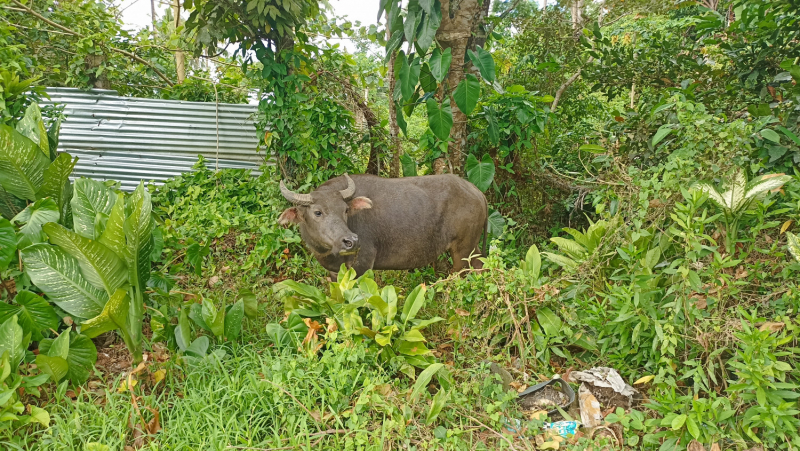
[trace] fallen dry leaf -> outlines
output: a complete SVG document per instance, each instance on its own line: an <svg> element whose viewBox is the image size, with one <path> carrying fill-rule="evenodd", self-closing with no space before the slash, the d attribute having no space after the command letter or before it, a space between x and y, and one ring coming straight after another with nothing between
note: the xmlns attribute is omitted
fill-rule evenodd
<svg viewBox="0 0 800 451"><path fill-rule="evenodd" d="M121 381L119 386L117 390L119 394L120 393L123 393L128 390L128 381L130 378L131 382L131 388L135 387L138 383L137 379L131 375L130 377Z"/></svg>
<svg viewBox="0 0 800 451"><path fill-rule="evenodd" d="M166 374L166 370L162 368L152 373L152 379L154 384L156 384L164 379Z"/></svg>
<svg viewBox="0 0 800 451"><path fill-rule="evenodd" d="M211 287L216 284L219 280L219 277L217 276L212 276L208 281L208 286Z"/></svg>
<svg viewBox="0 0 800 451"><path fill-rule="evenodd" d="M780 230L780 234L782 234L792 225L793 221L794 220L787 220L782 226ZM712 448L713 450L713 445Z"/></svg>
<svg viewBox="0 0 800 451"><path fill-rule="evenodd" d="M455 311L459 316L465 317L470 315L470 313L464 309L456 308Z"/></svg>
<svg viewBox="0 0 800 451"><path fill-rule="evenodd" d="M147 423L148 434L153 435L157 433L161 430L160 421L159 422L160 417L160 413L158 409L148 407L148 410L153 414L153 418Z"/></svg>
<svg viewBox="0 0 800 451"><path fill-rule="evenodd" d="M766 322L758 329L761 331L768 331L772 333L778 332L778 331L782 330L785 325L783 322Z"/></svg>
<svg viewBox="0 0 800 451"><path fill-rule="evenodd" d="M721 451L721 449L718 443L716 443L716 442L712 444L709 451Z"/></svg>
<svg viewBox="0 0 800 451"><path fill-rule="evenodd" d="M687 449L687 451L705 451L705 449L702 444L695 440L693 440L689 442Z"/></svg>
<svg viewBox="0 0 800 451"><path fill-rule="evenodd" d="M653 380L655 376L653 375L648 375L640 378L632 384L635 385L645 384Z"/></svg>

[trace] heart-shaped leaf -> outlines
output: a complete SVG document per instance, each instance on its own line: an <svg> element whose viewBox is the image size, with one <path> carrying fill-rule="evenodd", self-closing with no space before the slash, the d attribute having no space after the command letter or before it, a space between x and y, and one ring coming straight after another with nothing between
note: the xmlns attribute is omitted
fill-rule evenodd
<svg viewBox="0 0 800 451"><path fill-rule="evenodd" d="M537 310L536 315L539 322L546 335L553 337L557 336L562 326L562 321L552 310L546 307L542 307Z"/></svg>
<svg viewBox="0 0 800 451"><path fill-rule="evenodd" d="M480 46L477 46L475 53L471 50L467 51L468 56L474 65L478 68L483 79L490 83L494 82L496 78L495 71L495 63L490 53L485 50Z"/></svg>
<svg viewBox="0 0 800 451"><path fill-rule="evenodd" d="M227 339L231 341L237 340L241 332L245 309L243 300L239 300L231 306L225 314L224 319L224 334Z"/></svg>
<svg viewBox="0 0 800 451"><path fill-rule="evenodd" d="M499 237L502 235L504 228L505 224L505 220L503 216L498 211L494 210L490 214L488 218L488 231L490 236Z"/></svg>
<svg viewBox="0 0 800 451"><path fill-rule="evenodd" d="M0 125L0 185L9 193L19 198L32 201L36 200L36 194L42 186L44 179L44 171L50 164L50 160L35 143L7 125Z"/></svg>
<svg viewBox="0 0 800 451"><path fill-rule="evenodd" d="M453 123L453 117L451 107L448 99L447 98L441 107L434 99L430 98L426 102L428 117L428 123L431 130L435 136L444 141L448 140Z"/></svg>
<svg viewBox="0 0 800 451"><path fill-rule="evenodd" d="M115 193L102 182L85 178L80 178L74 181L74 193L70 202L72 208L74 231L81 236L89 239L96 240L100 237L105 227L106 222L117 199Z"/></svg>
<svg viewBox="0 0 800 451"><path fill-rule="evenodd" d="M69 367L66 359L59 357L51 357L40 353L36 358L35 362L39 370L46 374L48 374L55 383L67 376Z"/></svg>
<svg viewBox="0 0 800 451"><path fill-rule="evenodd" d="M3 323L16 314L18 318L18 323L21 327L24 334L30 333L33 341L41 341L43 337L40 331L58 328L59 318L52 306L47 301L33 293L22 289L13 300L14 304L4 303L0 303L0 323Z"/></svg>
<svg viewBox="0 0 800 451"><path fill-rule="evenodd" d="M495 165L493 160L489 154L484 154L480 161L472 154L470 154L467 159L465 168L466 168L468 180L476 186L480 191L484 192L491 186L495 173Z"/></svg>
<svg viewBox="0 0 800 451"><path fill-rule="evenodd" d="M25 334L22 328L19 324L16 316L13 316L0 324L0 356L3 356L7 351L9 360L12 367L16 368L23 359L30 336Z"/></svg>
<svg viewBox="0 0 800 451"><path fill-rule="evenodd" d="M479 80L473 74L467 74L464 80L459 83L453 95L454 100L460 111L467 115L471 114L477 104L480 94L481 89Z"/></svg>
<svg viewBox="0 0 800 451"><path fill-rule="evenodd" d="M403 173L403 177L417 176L417 167L416 163L413 158L411 158L406 152L401 156L400 160Z"/></svg>
<svg viewBox="0 0 800 451"><path fill-rule="evenodd" d="M224 324L225 314L224 309L217 310L213 303L207 299L203 299L202 306L202 317L212 333L217 337L223 336L224 332Z"/></svg>
<svg viewBox="0 0 800 451"><path fill-rule="evenodd" d="M46 238L42 226L47 223L58 221L60 215L58 206L53 200L48 198L38 200L26 208L12 219L12 224L22 224L18 233L17 248L23 249L31 245L44 242Z"/></svg>
<svg viewBox="0 0 800 451"><path fill-rule="evenodd" d="M447 48L443 53L437 48L433 50L429 60L430 69L432 74L438 82L443 81L449 70L452 59L451 49Z"/></svg>
<svg viewBox="0 0 800 451"><path fill-rule="evenodd" d="M32 102L26 109L23 119L17 124L16 128L18 132L32 141L40 148L43 153L49 160L50 156L49 142L47 132L42 117L40 108L36 102Z"/></svg>

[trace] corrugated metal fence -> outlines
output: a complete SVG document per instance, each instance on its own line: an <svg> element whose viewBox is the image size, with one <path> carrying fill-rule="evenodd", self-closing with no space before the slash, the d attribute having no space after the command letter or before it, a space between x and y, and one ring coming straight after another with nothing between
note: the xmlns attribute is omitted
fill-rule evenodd
<svg viewBox="0 0 800 451"><path fill-rule="evenodd" d="M160 184L167 179L189 171L200 155L206 156L208 166L213 169L218 160L218 168L248 168L258 174L257 169L265 162L262 155L256 153L259 141L252 117L256 110L254 105L193 102L125 97L118 96L116 91L100 90L87 91L71 88L47 88L50 101L43 101L42 105L63 105L66 118L61 127L58 149L79 157L73 176L83 176L101 180L119 180L124 190L132 190L142 179Z"/></svg>

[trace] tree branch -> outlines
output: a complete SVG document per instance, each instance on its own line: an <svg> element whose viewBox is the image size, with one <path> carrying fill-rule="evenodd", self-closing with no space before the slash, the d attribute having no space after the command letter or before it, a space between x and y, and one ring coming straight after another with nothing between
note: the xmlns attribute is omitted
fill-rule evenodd
<svg viewBox="0 0 800 451"><path fill-rule="evenodd" d="M557 107L561 97L566 89L577 80L580 76L582 72L582 67L580 67L576 73L572 75L569 79L562 84L557 91L554 97L554 99L550 108L552 113L555 111ZM586 64L592 63L595 57L590 57Z"/></svg>
<svg viewBox="0 0 800 451"><path fill-rule="evenodd" d="M14 4L23 9L29 14L48 24L65 32L70 35L85 39L85 36L73 30L48 19L27 6L21 3L17 0L11 0ZM107 47L110 50L126 56L150 68L163 80L170 86L175 85L171 80L151 63L132 53L116 47L108 46L101 42L100 44Z"/></svg>

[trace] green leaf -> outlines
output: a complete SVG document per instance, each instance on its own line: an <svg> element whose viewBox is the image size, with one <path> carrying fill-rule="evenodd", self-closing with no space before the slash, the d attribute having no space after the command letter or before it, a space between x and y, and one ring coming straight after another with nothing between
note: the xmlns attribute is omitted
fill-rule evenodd
<svg viewBox="0 0 800 451"><path fill-rule="evenodd" d="M419 7L419 5L409 1L406 17L403 25L404 27L405 39L409 42L415 42L415 33L422 19L422 12Z"/></svg>
<svg viewBox="0 0 800 451"><path fill-rule="evenodd" d="M580 145L579 150L584 151L586 151L597 154L601 154L606 152L605 148L599 145L593 144Z"/></svg>
<svg viewBox="0 0 800 451"><path fill-rule="evenodd" d="M539 323L547 336L554 337L558 335L562 326L562 321L552 310L546 307L538 308L536 314Z"/></svg>
<svg viewBox="0 0 800 451"><path fill-rule="evenodd" d="M123 194L118 193L114 204L109 215L104 230L97 241L114 252L119 258L124 259L128 258L124 228L125 216L125 202Z"/></svg>
<svg viewBox="0 0 800 451"><path fill-rule="evenodd" d="M28 205L26 201L10 194L0 185L0 213L4 219L10 220L20 212L25 209Z"/></svg>
<svg viewBox="0 0 800 451"><path fill-rule="evenodd" d="M76 259L86 280L97 288L105 289L109 295L114 293L127 282L128 272L124 261L111 250L99 242L85 238L69 230L58 224L51 222L42 227L52 242Z"/></svg>
<svg viewBox="0 0 800 451"><path fill-rule="evenodd" d="M251 290L244 288L246 289L240 289L239 294L239 298L243 301L244 307L244 314L249 318L256 318L258 311L258 301L256 296Z"/></svg>
<svg viewBox="0 0 800 451"><path fill-rule="evenodd" d="M434 363L421 372L416 381L412 389L411 398L412 402L416 402L423 390L425 390L432 378L444 365L441 363Z"/></svg>
<svg viewBox="0 0 800 451"><path fill-rule="evenodd" d="M431 71L429 63L424 63L421 67L419 83L424 92L435 92L438 86L437 82Z"/></svg>
<svg viewBox="0 0 800 451"><path fill-rule="evenodd" d="M652 139L651 144L654 147L660 142L668 135L674 130L671 124L665 124L660 126L656 133Z"/></svg>
<svg viewBox="0 0 800 451"><path fill-rule="evenodd" d="M403 115L403 109L401 107L399 102L395 102L396 114L396 118L398 126L403 132L407 137L407 123Z"/></svg>
<svg viewBox="0 0 800 451"><path fill-rule="evenodd" d="M578 264L577 262L569 258L557 254L546 252L541 253L549 260L553 262L566 269L573 269L577 268Z"/></svg>
<svg viewBox="0 0 800 451"><path fill-rule="evenodd" d="M437 31L441 23L441 19L439 15L426 14L423 20L421 29L418 34L416 43L418 50L422 53L426 52L433 42Z"/></svg>
<svg viewBox="0 0 800 451"><path fill-rule="evenodd" d="M780 137L776 131L769 129L763 129L760 131L760 135L764 138L775 143L780 143Z"/></svg>
<svg viewBox="0 0 800 451"><path fill-rule="evenodd" d="M38 146L49 161L50 155L49 142L47 132L42 119L41 111L37 103L33 102L26 109L23 119L17 124L16 128L19 133L32 141Z"/></svg>
<svg viewBox="0 0 800 451"><path fill-rule="evenodd" d="M687 419L687 415L685 414L680 414L682 415L678 415L672 420L671 424L671 428L675 431L676 431L682 428L685 423Z"/></svg>
<svg viewBox="0 0 800 451"><path fill-rule="evenodd" d="M40 371L49 375L54 382L58 382L66 377L68 373L68 363L63 357L52 357L40 354L36 357L35 362Z"/></svg>
<svg viewBox="0 0 800 451"><path fill-rule="evenodd" d="M398 74L398 79L400 82L401 93L404 100L408 100L412 98L414 91L419 79L421 69L420 62L420 58L416 57L409 63L406 58L403 52L399 52L395 62L395 70Z"/></svg>
<svg viewBox="0 0 800 451"><path fill-rule="evenodd" d="M0 125L0 183L7 192L19 198L32 201L36 200L36 194L42 185L44 178L44 172L50 163L50 159L38 147L35 143L7 125Z"/></svg>
<svg viewBox="0 0 800 451"><path fill-rule="evenodd" d="M237 340L241 332L245 309L243 300L239 300L233 304L224 316L224 334L228 340L233 341Z"/></svg>
<svg viewBox="0 0 800 451"><path fill-rule="evenodd" d="M110 450L109 446L95 442L88 442L90 443L86 443L85 448L83 451L110 451Z"/></svg>
<svg viewBox="0 0 800 451"><path fill-rule="evenodd" d="M18 366L24 357L27 344L26 336L22 328L19 324L16 316L12 316L0 325L0 356L8 352L10 365L14 368Z"/></svg>
<svg viewBox="0 0 800 451"><path fill-rule="evenodd" d="M192 355L196 357L204 357L207 353L209 345L209 338L206 336L201 336L196 338L186 350L186 354Z"/></svg>
<svg viewBox="0 0 800 451"><path fill-rule="evenodd" d="M191 327L189 323L189 319L185 305L181 310L179 317L178 324L175 330L176 343L181 351L186 352L191 342Z"/></svg>
<svg viewBox="0 0 800 451"><path fill-rule="evenodd" d="M403 177L417 176L417 166L415 161L406 152L401 156L400 160L403 173Z"/></svg>
<svg viewBox="0 0 800 451"><path fill-rule="evenodd" d="M82 323L81 332L89 338L93 338L103 333L118 329L122 332L123 338L130 335L127 329L127 318L130 301L130 298L127 291L123 289L118 289L109 299L100 314Z"/></svg>
<svg viewBox="0 0 800 451"><path fill-rule="evenodd" d="M38 423L46 428L50 426L50 417L49 413L45 410L39 407L33 405L29 405L30 411L30 418L31 422Z"/></svg>
<svg viewBox="0 0 800 451"><path fill-rule="evenodd" d="M386 47L386 61L388 61L391 56L401 45L403 41L404 35L403 30L399 30L392 33L391 37L388 41Z"/></svg>
<svg viewBox="0 0 800 451"><path fill-rule="evenodd" d="M449 47L442 53L438 48L434 49L429 59L430 70L437 82L442 82L447 75L451 64L452 58L451 50Z"/></svg>
<svg viewBox="0 0 800 451"><path fill-rule="evenodd" d="M386 317L389 311L389 305L379 296L374 295L367 299L367 303L377 310L381 316Z"/></svg>
<svg viewBox="0 0 800 451"><path fill-rule="evenodd" d="M522 269L527 275L535 280L539 278L540 271L541 267L541 258L537 245L532 245L529 249L526 254L525 260L522 265Z"/></svg>
<svg viewBox="0 0 800 451"><path fill-rule="evenodd" d="M787 238L787 243L788 249L796 261L800 262L800 241L797 236L792 233L793 232L786 232Z"/></svg>
<svg viewBox="0 0 800 451"><path fill-rule="evenodd" d="M40 346L40 353L45 353L51 357L60 357L66 360L69 355L70 349L69 330L66 330L59 335L53 340L46 342L47 346Z"/></svg>
<svg viewBox="0 0 800 451"><path fill-rule="evenodd" d="M0 271L5 271L17 252L17 245L16 247L17 239L15 229L11 224L8 219L0 218Z"/></svg>
<svg viewBox="0 0 800 451"><path fill-rule="evenodd" d="M22 258L32 282L47 295L49 299L69 314L77 318L91 318L100 315L109 297L107 293L91 285L81 274L77 260L67 254L63 249L47 244L37 244L22 250Z"/></svg>
<svg viewBox="0 0 800 451"><path fill-rule="evenodd" d="M429 425L434 422L443 408L446 404L449 398L448 393L444 389L440 389L437 393L433 398L431 405L426 417L426 425Z"/></svg>
<svg viewBox="0 0 800 451"><path fill-rule="evenodd" d="M435 0L419 0L419 5L422 10L428 14L434 14L434 10Z"/></svg>
<svg viewBox="0 0 800 451"><path fill-rule="evenodd" d="M210 329L213 334L217 337L223 336L224 332L224 324L225 314L224 309L217 310L213 303L207 299L203 299L202 304L202 315L203 319Z"/></svg>
<svg viewBox="0 0 800 451"><path fill-rule="evenodd" d="M499 211L493 209L488 218L488 231L490 236L499 237L502 235L504 229L505 223L505 219Z"/></svg>
<svg viewBox="0 0 800 451"><path fill-rule="evenodd" d="M800 138L795 134L786 128L782 126L777 126L776 128L782 132L792 141L797 145L800 146Z"/></svg>
<svg viewBox="0 0 800 451"><path fill-rule="evenodd" d="M427 341L420 331L421 330L412 328L399 337L400 339L411 342L425 342Z"/></svg>
<svg viewBox="0 0 800 451"><path fill-rule="evenodd" d="M11 224L24 224L19 230L17 244L18 249L23 249L31 245L44 242L46 238L42 226L46 223L58 221L59 217L59 209L55 202L49 198L37 200L26 208L11 220Z"/></svg>
<svg viewBox="0 0 800 451"><path fill-rule="evenodd" d="M693 418L689 417L687 417L686 422L687 429L692 436L696 439L700 439L700 432L701 432L698 426L698 425Z"/></svg>
<svg viewBox="0 0 800 451"><path fill-rule="evenodd" d="M453 117L449 99L446 99L441 107L439 105L434 99L429 98L426 102L428 117L428 123L431 130L436 137L443 141L448 140L453 123Z"/></svg>
<svg viewBox="0 0 800 451"><path fill-rule="evenodd" d="M24 335L30 333L33 341L41 341L43 337L40 331L58 328L59 318L52 306L42 298L31 292L24 290L18 292L14 299L15 304L11 304L0 302L0 323L3 323L15 315L18 317L18 323L21 327Z"/></svg>
<svg viewBox="0 0 800 451"><path fill-rule="evenodd" d="M485 115L487 122L487 132L490 142L494 145L499 145L499 129L495 115L494 110L486 108L485 111Z"/></svg>
<svg viewBox="0 0 800 451"><path fill-rule="evenodd" d="M393 2L389 10L387 25L388 29L391 33L399 32L403 33L403 19L401 15L402 3L401 1Z"/></svg>
<svg viewBox="0 0 800 451"><path fill-rule="evenodd" d="M90 338L82 334L78 334L73 332L70 336L69 354L67 358L68 368L67 378L75 385L79 385L85 383L89 378L92 373L93 367L97 360L97 351L95 346Z"/></svg>
<svg viewBox="0 0 800 451"><path fill-rule="evenodd" d="M85 238L96 240L100 237L105 227L106 222L117 199L115 193L101 182L85 178L80 178L74 181L74 194L70 202L72 208L74 231Z"/></svg>
<svg viewBox="0 0 800 451"><path fill-rule="evenodd" d="M493 160L488 153L483 155L481 161L478 161L474 154L470 154L467 158L465 169L467 173L467 179L478 188L481 192L485 192L490 187L495 175L495 165Z"/></svg>
<svg viewBox="0 0 800 451"><path fill-rule="evenodd" d="M60 153L44 172L44 180L36 195L38 199L49 197L53 199L58 207L60 214L59 222L67 226L67 219L70 215L70 202L72 198L72 188L69 178L78 160L77 156L73 160L69 154L65 153Z"/></svg>
<svg viewBox="0 0 800 451"><path fill-rule="evenodd" d="M460 111L466 115L471 114L477 104L480 94L481 89L479 80L473 74L467 74L464 80L459 83L453 95L456 104Z"/></svg>
<svg viewBox="0 0 800 451"><path fill-rule="evenodd" d="M404 321L404 327L409 321L414 319L419 311L425 303L425 296L427 289L423 283L414 288L405 300L401 319Z"/></svg>
<svg viewBox="0 0 800 451"><path fill-rule="evenodd" d="M468 49L467 55L472 62L479 70L483 79L490 83L494 82L496 77L495 72L495 63L490 53L485 50L480 46L476 46L476 53Z"/></svg>
<svg viewBox="0 0 800 451"><path fill-rule="evenodd" d="M144 313L144 306L147 298L146 285L151 276L151 257L153 246L152 232L155 222L152 216L152 208L149 190L144 187L144 183L140 182L139 186L135 189L130 198L131 212L124 222L124 229L127 245L126 255L128 271L128 279L132 287L132 297L128 319L132 341L137 347L130 348L135 361L141 358L142 328Z"/></svg>

